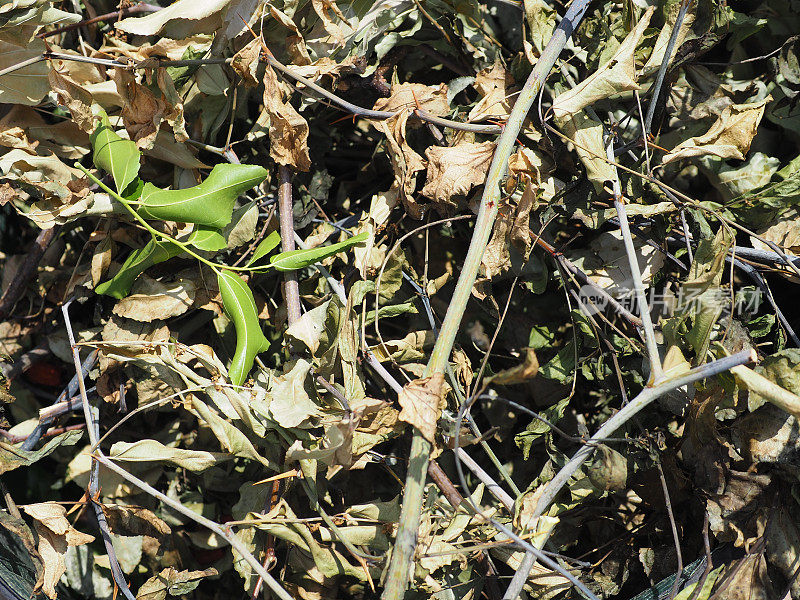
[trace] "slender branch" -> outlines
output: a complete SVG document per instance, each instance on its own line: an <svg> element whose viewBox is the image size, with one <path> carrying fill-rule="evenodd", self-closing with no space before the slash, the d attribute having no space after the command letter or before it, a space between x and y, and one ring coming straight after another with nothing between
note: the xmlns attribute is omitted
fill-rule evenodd
<svg viewBox="0 0 800 600"><path fill-rule="evenodd" d="M667 512L673 536L673 540L675 545L677 562L677 570L674 582L668 600L673 600L677 594L683 572L683 561L680 540L675 519L668 487L660 459L656 464L658 470Z"/></svg>
<svg viewBox="0 0 800 600"><path fill-rule="evenodd" d="M301 83L350 113L363 118L378 120L385 120L395 116L397 112L367 109L349 102L336 95L303 76L296 73L281 63L270 54L267 54L267 61L273 68ZM441 126L459 130L488 134L500 133L502 128L496 125L484 125L465 123L450 120L437 117L421 109L417 109L413 112L421 119Z"/></svg>
<svg viewBox="0 0 800 600"><path fill-rule="evenodd" d="M606 422L590 439L588 444L579 449L573 457L546 486L531 517L532 520L543 514L570 478L591 455L599 441L610 436L630 419L657 398L675 389L732 369L756 359L755 350L744 350L738 353L692 369L683 376L663 382L655 386L646 388Z"/></svg>
<svg viewBox="0 0 800 600"><path fill-rule="evenodd" d="M261 576L275 595L282 600L294 600L292 596L285 590L255 558L231 530L187 508L179 502L168 497L140 479L124 470L98 451L94 456L97 461L135 485L140 489L159 500L174 510L186 516L200 525L205 527L223 539L235 550L239 553L255 572Z"/></svg>
<svg viewBox="0 0 800 600"><path fill-rule="evenodd" d="M462 447L457 447L455 451L459 458L475 475L485 485L487 490L491 493L504 505L506 509L512 513L514 512L514 499L504 490L500 486L485 470L480 467Z"/></svg>
<svg viewBox="0 0 800 600"><path fill-rule="evenodd" d="M279 165L279 178L278 205L280 228L281 248L284 253L295 249L291 170L283 165ZM300 299L297 272L293 270L284 272L284 297L287 308L288 323L291 325L300 319L302 313Z"/></svg>
<svg viewBox="0 0 800 600"><path fill-rule="evenodd" d="M662 377L662 366L655 337L655 333L645 292L636 252L633 243L625 207L622 198L618 174L614 168L615 178L613 185L614 204L617 214L631 274L640 317L642 321L642 326L650 367L650 382L659 381ZM607 145L607 153L610 164L614 161L613 140Z"/></svg>
<svg viewBox="0 0 800 600"><path fill-rule="evenodd" d="M444 373L494 224L501 199L501 183L507 172L509 158L525 119L546 78L588 7L588 0L576 0L558 25L518 97L498 142L486 180L474 232L462 270L424 376ZM407 473L406 486L397 535L382 600L401 600L408 585L411 565L416 547L425 476L432 445L415 429L412 441Z"/></svg>
<svg viewBox="0 0 800 600"><path fill-rule="evenodd" d="M99 463L93 459L90 471L88 492L104 543L114 581L120 589L127 600L135 600L135 596L131 592L126 581L114 549L108 525L101 505L97 502L96 498L99 494ZM62 309L76 373L88 435L92 446L97 444L99 436L99 424L89 404L84 378L84 367L81 362L69 314L70 300L62 305Z"/></svg>
<svg viewBox="0 0 800 600"><path fill-rule="evenodd" d="M667 68L671 59L672 52L676 43L681 26L689 6L692 0L682 0L671 35L654 84L652 90L651 98L647 114L643 128L643 136L646 140L650 131L655 110L660 93L660 89L663 83Z"/></svg>

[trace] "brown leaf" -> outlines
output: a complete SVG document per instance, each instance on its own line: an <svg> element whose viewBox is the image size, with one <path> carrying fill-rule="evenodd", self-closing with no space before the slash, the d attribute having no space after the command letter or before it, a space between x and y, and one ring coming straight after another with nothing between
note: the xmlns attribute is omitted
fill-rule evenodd
<svg viewBox="0 0 800 600"><path fill-rule="evenodd" d="M642 16L638 24L628 35L611 58L589 77L585 79L573 88L561 94L554 99L552 108L555 118L559 120L576 113L599 100L613 96L626 91L640 89L636 80L635 53L637 45L649 23L654 11L651 6Z"/></svg>
<svg viewBox="0 0 800 600"><path fill-rule="evenodd" d="M447 87L445 83L438 86L431 86L415 83L403 83L392 87L390 98L379 98L374 105L375 110L395 112L403 110L412 111L418 108L437 116L443 116L449 113L449 104L447 100Z"/></svg>
<svg viewBox="0 0 800 600"><path fill-rule="evenodd" d="M117 535L132 536L144 535L159 539L171 533L170 527L150 510L142 507L113 504L103 504L102 508L111 530Z"/></svg>
<svg viewBox="0 0 800 600"><path fill-rule="evenodd" d="M533 348L526 348L524 361L518 365L511 368L499 372L487 379L487 383L490 380L493 384L500 385L510 385L524 383L535 377L539 369L539 363Z"/></svg>
<svg viewBox="0 0 800 600"><path fill-rule="evenodd" d="M124 125L130 136L140 149L152 149L162 121L166 121L172 125L177 139L186 139L185 128L183 121L183 108L174 89L174 85L164 69L158 69L158 82L162 92L158 99L149 88L137 82L133 73L123 69L115 69L114 80L123 102L122 116ZM177 104L171 103L167 96L171 97Z"/></svg>
<svg viewBox="0 0 800 600"><path fill-rule="evenodd" d="M52 502L43 503L20 506L24 511L34 519L34 527L39 538L38 550L44 564L44 570L35 588L40 589L50 598L55 599L57 595L55 587L66 570L65 555L69 546L78 546L94 541L94 537L80 532L73 528L66 517L66 507Z"/></svg>
<svg viewBox="0 0 800 600"><path fill-rule="evenodd" d="M458 203L452 200L453 197L464 197L476 186L483 184L494 152L495 143L487 141L482 143L463 142L451 147L431 146L425 151L428 160L426 184L422 190L422 194L434 200L442 210L458 208Z"/></svg>
<svg viewBox="0 0 800 600"><path fill-rule="evenodd" d="M435 434L438 420L443 409L446 405L442 392L444 380L442 374L436 374L430 377L415 380L405 385L399 396L398 401L402 409L398 418L416 427L429 442L434 443Z"/></svg>
<svg viewBox="0 0 800 600"><path fill-rule="evenodd" d="M95 127L95 120L91 108L93 100L91 93L65 75L52 68L49 73L48 78L51 87L57 96L58 104L64 106L70 111L73 120L84 132L92 132Z"/></svg>
<svg viewBox="0 0 800 600"><path fill-rule="evenodd" d="M421 219L425 213L422 207L413 196L416 186L416 174L425 168L424 159L407 144L405 129L409 114L408 110L402 112L387 120L374 123L375 127L385 134L388 142L390 157L395 177L393 188L399 192L399 196L407 212L412 218Z"/></svg>
<svg viewBox="0 0 800 600"><path fill-rule="evenodd" d="M271 66L267 65L264 77L264 90L263 101L270 118L269 128L270 146L270 154L273 159L280 164L290 166L302 171L309 171L311 164L307 142L309 130L308 123L294 108L291 104L283 100L283 94L276 75Z"/></svg>
<svg viewBox="0 0 800 600"><path fill-rule="evenodd" d="M250 87L255 87L260 83L256 78L256 72L258 68L261 49L261 39L255 38L233 56L231 63L231 67L241 76L245 84Z"/></svg>
<svg viewBox="0 0 800 600"><path fill-rule="evenodd" d="M473 85L482 97L480 101L473 107L468 116L468 122L482 120L490 116L503 119L510 114L513 101L509 97L508 90L514 83L513 77L507 72L502 64L498 61L491 67L486 68L479 72Z"/></svg>
<svg viewBox="0 0 800 600"><path fill-rule="evenodd" d="M135 282L131 294L118 302L113 309L113 313L119 316L143 322L166 319L183 314L191 307L195 297L196 286L192 280L186 279L168 283L162 283L143 274Z"/></svg>
<svg viewBox="0 0 800 600"><path fill-rule="evenodd" d="M116 246L111 237L107 235L96 247L91 260L91 270L90 270L93 286L97 286L101 279L108 270L111 263L111 258Z"/></svg>

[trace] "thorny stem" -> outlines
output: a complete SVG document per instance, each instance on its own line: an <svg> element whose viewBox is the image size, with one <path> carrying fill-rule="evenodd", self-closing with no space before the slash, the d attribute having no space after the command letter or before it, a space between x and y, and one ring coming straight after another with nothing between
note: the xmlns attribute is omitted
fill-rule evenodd
<svg viewBox="0 0 800 600"><path fill-rule="evenodd" d="M492 229L498 210L502 193L501 185L508 168L508 161L527 114L543 84L570 36L581 20L589 4L588 0L576 0L558 25L518 97L498 142L486 180L474 231L462 270L424 376L443 375L445 371ZM415 429L411 446L404 497L396 540L392 554L382 600L401 600L409 583L416 545L426 470L432 444Z"/></svg>

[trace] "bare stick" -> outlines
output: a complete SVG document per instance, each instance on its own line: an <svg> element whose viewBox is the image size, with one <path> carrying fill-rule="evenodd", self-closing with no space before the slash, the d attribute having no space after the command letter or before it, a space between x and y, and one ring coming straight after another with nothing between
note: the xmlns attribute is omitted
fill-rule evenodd
<svg viewBox="0 0 800 600"><path fill-rule="evenodd" d="M619 178L614 167L615 179L612 183L613 187L614 205L618 216L621 234L624 242L638 307L650 365L650 382L658 382L662 377L662 366L655 337L655 333L645 292L635 248L634 247L627 216L621 193ZM613 165L614 157L613 140L607 146L608 163Z"/></svg>
<svg viewBox="0 0 800 600"><path fill-rule="evenodd" d="M92 505L104 543L110 566L115 583L120 589L127 600L135 600L135 596L131 592L126 581L115 552L111 538L109 528L102 507L95 497L99 495L99 464L93 460L89 481L89 495ZM69 314L70 300L61 306L73 358L88 435L92 446L97 446L99 435L99 425L89 404L85 384L83 366L80 359L78 347L76 343Z"/></svg>
<svg viewBox="0 0 800 600"><path fill-rule="evenodd" d="M673 600L677 594L683 572L683 562L679 536L675 520L670 496L666 480L660 460L659 460L656 465L659 472L659 476L665 501L665 505L670 523L676 550L677 564L677 571L670 595L668 600Z"/></svg>
<svg viewBox="0 0 800 600"><path fill-rule="evenodd" d="M648 107L648 111L643 128L643 137L647 139L652 123L652 121L662 85L681 26L689 6L692 0L683 0L680 7L666 50L655 81L652 88L651 99Z"/></svg>
<svg viewBox="0 0 800 600"><path fill-rule="evenodd" d="M485 470L480 467L461 446L455 449L459 459L476 475L480 481L486 485L486 489L491 493L512 513L514 512L514 501L508 493L500 487L500 486Z"/></svg>
<svg viewBox="0 0 800 600"><path fill-rule="evenodd" d="M424 375L444 374L484 253L490 237L501 199L501 183L508 170L508 161L526 117L546 78L575 28L581 20L588 6L588 0L576 0L558 25L519 95L498 142L486 180L473 235L454 293ZM416 546L425 477L431 444L415 429L411 446L404 497L396 540L392 554L382 600L401 600L409 583L410 569Z"/></svg>
<svg viewBox="0 0 800 600"><path fill-rule="evenodd" d="M278 205L280 226L281 248L283 252L291 251L295 249L292 191L291 172L289 168L283 165L279 165L279 178ZM284 297L287 307L288 324L291 325L301 318L301 308L297 275L296 271L285 271L283 284Z"/></svg>

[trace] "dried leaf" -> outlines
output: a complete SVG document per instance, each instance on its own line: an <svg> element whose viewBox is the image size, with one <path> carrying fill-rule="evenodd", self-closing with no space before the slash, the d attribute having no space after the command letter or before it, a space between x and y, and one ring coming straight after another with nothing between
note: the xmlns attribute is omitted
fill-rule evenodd
<svg viewBox="0 0 800 600"><path fill-rule="evenodd" d="M308 124L289 102L283 100L283 93L275 73L271 66L267 65L263 81L264 85L263 103L270 118L269 126L270 148L270 154L273 159L280 164L290 166L302 171L308 171L311 166L309 151L307 143L309 130Z"/></svg>
<svg viewBox="0 0 800 600"><path fill-rule="evenodd" d="M192 471L203 471L217 464L232 459L231 454L168 447L155 440L145 439L135 442L115 442L110 449L109 457L121 462L169 462Z"/></svg>
<svg viewBox="0 0 800 600"><path fill-rule="evenodd" d="M636 48L650 21L655 9L651 6L640 18L639 22L624 40L610 60L603 65L589 77L580 82L577 86L561 94L554 99L552 109L556 119L561 120L582 110L599 100L611 97L626 91L639 89L636 76L635 59Z"/></svg>
<svg viewBox="0 0 800 600"><path fill-rule="evenodd" d="M441 212L448 212L458 207L458 202L452 201L454 197L465 197L474 187L483 184L496 146L494 142L473 143L462 142L452 147L431 146L426 150L427 166L427 178L422 194L434 200Z"/></svg>
<svg viewBox="0 0 800 600"><path fill-rule="evenodd" d="M36 587L41 589L51 599L57 598L57 593L55 587L66 569L65 555L68 547L82 545L94 541L94 536L82 533L72 527L66 517L66 507L54 502L25 505L20 507L30 516L34 519L34 527L39 538L38 549L44 565L44 570Z"/></svg>
<svg viewBox="0 0 800 600"><path fill-rule="evenodd" d="M203 578L215 576L219 573L213 567L202 571L179 571L172 567L168 567L143 583L136 595L136 600L165 600L168 594L172 596L183 596L193 591L200 583Z"/></svg>
<svg viewBox="0 0 800 600"><path fill-rule="evenodd" d="M312 365L303 359L297 359L293 364L287 364L288 372L275 378L270 388L270 395L269 414L280 426L288 428L300 426L303 422L319 414L319 409L310 396L305 384L310 380L309 371Z"/></svg>
<svg viewBox="0 0 800 600"><path fill-rule="evenodd" d="M137 506L129 506L117 504L103 504L102 509L111 530L117 535L130 536L148 536L156 538L161 538L171 533L170 526L148 509Z"/></svg>
<svg viewBox="0 0 800 600"><path fill-rule="evenodd" d="M398 398L399 403L402 409L398 419L416 427L419 431L429 442L434 443L438 419L446 405L442 392L444 379L442 375L438 374L430 377L415 380L405 385Z"/></svg>
<svg viewBox="0 0 800 600"><path fill-rule="evenodd" d="M726 107L722 114L705 134L691 138L678 145L664 156L662 163L666 164L680 159L706 155L743 160L745 155L748 151L764 113L765 108L771 97L760 101L746 104L736 104Z"/></svg>
<svg viewBox="0 0 800 600"><path fill-rule="evenodd" d="M118 302L113 309L114 314L137 321L146 322L157 320L163 320L183 314L190 308L194 300L196 286L191 280L183 279L173 282L163 283L151 278L146 275L142 275L136 280L130 294Z"/></svg>
<svg viewBox="0 0 800 600"><path fill-rule="evenodd" d="M95 120L92 110L93 97L84 87L79 85L67 76L58 72L55 68L49 70L48 79L51 87L57 96L58 103L69 110L73 120L84 131L88 133L95 129Z"/></svg>

